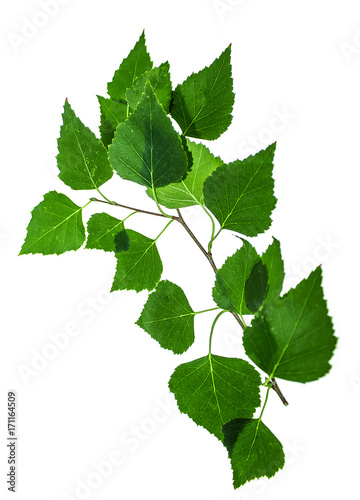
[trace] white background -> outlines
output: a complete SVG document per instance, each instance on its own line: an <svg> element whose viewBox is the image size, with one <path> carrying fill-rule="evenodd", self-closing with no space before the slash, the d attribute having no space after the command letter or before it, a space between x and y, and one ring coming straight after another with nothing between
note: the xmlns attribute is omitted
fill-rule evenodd
<svg viewBox="0 0 360 500"><path fill-rule="evenodd" d="M17 499L66 500L77 498L139 500L143 498L229 500L342 498L347 491L358 491L358 471L360 382L358 300L359 203L360 75L360 4L356 1L219 0L147 1L81 0L55 1L51 17L39 0L2 2L1 151L2 155L0 211L1 295L0 497L13 498L6 490L7 453L6 446L7 390L17 391L18 476ZM96 94L106 95L106 83L145 29L148 49L156 65L169 59L174 85L212 62L231 42L235 100L233 124L219 140L207 145L226 162L248 155L254 137L262 148L277 139L275 170L277 205L270 231L253 242L262 252L274 236L280 239L288 275L287 286L293 285L322 263L325 293L339 340L330 375L319 381L305 385L282 381L281 386L290 404L286 409L273 393L263 419L284 445L288 464L272 479L253 482L234 492L227 452L218 441L176 409L166 384L174 368L180 363L206 354L211 317L196 317L197 342L182 358L164 350L135 324L148 293L118 292L108 296L114 271L114 258L99 251L80 250L59 256L18 256L32 208L40 202L44 193L54 189L65 193L80 205L87 201L89 192L72 192L57 179L56 156L62 109L66 96L82 121L96 132L99 122ZM211 306L212 269L180 226L173 225L158 244L164 263L164 277L183 286L195 311ZM223 317L215 333L214 352L227 356L242 356L240 333L232 319ZM104 186L104 191L119 202L151 207L143 189L117 179ZM184 217L205 244L211 227L198 210L184 210ZM154 238L165 224L147 216L133 216L131 226ZM214 245L214 256L218 265L240 245L230 232ZM61 350L54 347L54 335L68 342ZM123 456L121 465L104 466L115 458L114 452ZM89 207L86 217L104 206ZM121 209L111 211L114 216L125 216ZM142 439L134 435L139 427Z"/></svg>

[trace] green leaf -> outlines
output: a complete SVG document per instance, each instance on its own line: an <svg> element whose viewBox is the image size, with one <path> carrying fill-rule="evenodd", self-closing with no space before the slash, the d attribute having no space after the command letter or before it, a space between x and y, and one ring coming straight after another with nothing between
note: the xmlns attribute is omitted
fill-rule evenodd
<svg viewBox="0 0 360 500"><path fill-rule="evenodd" d="M267 270L268 276L268 289L266 297L266 301L273 301L277 299L280 295L282 290L285 274L284 269L284 263L282 259L280 247L280 243L277 239L273 238L273 242L261 256L261 260L265 265Z"/></svg>
<svg viewBox="0 0 360 500"><path fill-rule="evenodd" d="M109 155L112 166L122 178L136 182L152 189L166 185L172 182L178 182L186 174L188 165L187 158L181 143L181 139L174 129L164 110L157 100L150 83L147 82L141 102L125 123L121 123L117 128L114 140L109 148Z"/></svg>
<svg viewBox="0 0 360 500"><path fill-rule="evenodd" d="M230 59L231 49L230 45L210 66L205 68L199 72L191 75L181 84L177 86L173 94L173 102L171 112L172 116L180 126L184 135L197 138L210 140L217 139L221 134L227 130L232 120L232 111L234 103L233 84L231 73L231 64Z"/></svg>
<svg viewBox="0 0 360 500"><path fill-rule="evenodd" d="M261 307L264 302L267 295L268 289L268 273L266 267L260 259L259 261L255 263L248 278L247 279L245 285L245 298L247 307L250 311L254 313Z"/></svg>
<svg viewBox="0 0 360 500"><path fill-rule="evenodd" d="M127 251L115 254L117 261L116 271L112 286L111 291L120 290L134 290L138 292L146 289L151 290L155 287L160 280L163 268L162 263L156 245L156 240L153 240L133 230L127 230L130 243Z"/></svg>
<svg viewBox="0 0 360 500"><path fill-rule="evenodd" d="M126 99L126 91L134 85L136 79L151 69L153 64L148 53L146 48L145 35L144 31L143 31L138 41L127 57L122 62L118 70L116 70L112 82L108 83L107 89L110 97L115 100L119 100Z"/></svg>
<svg viewBox="0 0 360 500"><path fill-rule="evenodd" d="M192 157L192 167L186 178L176 183L157 189L156 192L159 203L170 209L186 207L194 205L204 205L203 187L205 179L209 176L223 163L221 159L212 155L208 148L202 144L197 144L187 139L187 145ZM147 190L147 194L151 197L151 192Z"/></svg>
<svg viewBox="0 0 360 500"><path fill-rule="evenodd" d="M329 363L336 345L337 340L334 334L332 322L329 316L321 285L322 275L319 266L308 278L301 281L296 288L292 289L274 303L266 304L262 310L253 319L251 327L245 329L243 341L246 352L251 360L272 378L275 377L304 383L315 380L325 375L332 368Z"/></svg>
<svg viewBox="0 0 360 500"><path fill-rule="evenodd" d="M124 229L120 231L120 232L116 234L114 239L115 241L115 251L116 253L126 251L129 249L130 245L130 239L126 230Z"/></svg>
<svg viewBox="0 0 360 500"><path fill-rule="evenodd" d="M44 195L43 200L33 210L31 219L27 229L27 234L23 245L19 254L33 254L40 253L44 255L55 254L60 254L72 250L76 250L81 247L85 240L85 229L82 220L82 209L85 207L80 207L74 204L66 195L52 191Z"/></svg>
<svg viewBox="0 0 360 500"><path fill-rule="evenodd" d="M100 106L101 118L100 129L100 133L103 144L107 147L110 145L114 137L116 128L117 128L118 124L124 122L127 118L127 104L109 99L99 96L97 96Z"/></svg>
<svg viewBox="0 0 360 500"><path fill-rule="evenodd" d="M220 308L232 311L239 314L252 314L247 306L245 298L245 287L248 279L254 266L259 260L259 256L253 246L245 240L243 240L243 246L238 250L232 256L228 257L222 267L217 271L215 283L213 290L213 299Z"/></svg>
<svg viewBox="0 0 360 500"><path fill-rule="evenodd" d="M158 67L154 68L147 72L136 80L133 87L127 90L126 94L126 98L131 108L135 109L141 100L145 89L146 82L149 81L159 102L163 107L167 115L169 112L172 89L169 70L169 63L165 62Z"/></svg>
<svg viewBox="0 0 360 500"><path fill-rule="evenodd" d="M64 105L63 120L58 141L58 147L57 164L60 171L59 178L67 185L76 190L85 189L96 189L110 179L113 175L113 171L110 165L106 149L101 141L94 134L90 129L85 126L75 114L67 100Z"/></svg>
<svg viewBox="0 0 360 500"><path fill-rule="evenodd" d="M228 450L233 472L233 479L234 489L244 485L247 481L265 476L269 478L273 477L277 471L283 468L285 462L285 458L283 448L280 442L276 437L260 419L247 419L237 418L226 423L223 427L224 439L224 443Z"/></svg>
<svg viewBox="0 0 360 500"><path fill-rule="evenodd" d="M179 365L175 370L169 381L169 388L174 394L181 412L186 413L197 424L202 426L219 439L223 440L222 426L228 421L237 417L250 418L260 403L259 388L261 382L259 373L246 361L235 358L228 358L210 354L209 355L190 362Z"/></svg>
<svg viewBox="0 0 360 500"><path fill-rule="evenodd" d="M182 289L175 284L169 281L161 281L150 295L137 322L137 324L153 337L163 348L172 350L176 354L180 354L186 351L194 342L194 313Z"/></svg>
<svg viewBox="0 0 360 500"><path fill-rule="evenodd" d="M108 214L103 212L94 214L91 216L87 223L88 239L85 248L92 249L101 249L101 250L114 252L116 251L115 238L118 234L124 230L124 226L123 221L113 217Z"/></svg>
<svg viewBox="0 0 360 500"><path fill-rule="evenodd" d="M254 236L267 230L271 224L271 213L275 206L276 199L273 193L274 187L274 181L272 175L275 143L266 149L241 161L239 160L219 167L204 183L204 196L205 204L215 216L221 225L221 229L229 229L248 236Z"/></svg>

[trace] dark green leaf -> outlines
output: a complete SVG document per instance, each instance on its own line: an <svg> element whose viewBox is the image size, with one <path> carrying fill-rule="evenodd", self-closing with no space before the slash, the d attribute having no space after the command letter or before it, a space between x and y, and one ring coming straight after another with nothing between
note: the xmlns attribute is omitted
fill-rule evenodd
<svg viewBox="0 0 360 500"><path fill-rule="evenodd" d="M163 268L162 263L156 245L155 241L133 230L126 230L130 241L129 248L127 251L115 254L117 261L116 271L111 291L120 290L134 290L138 292L145 289L152 290L160 280Z"/></svg>
<svg viewBox="0 0 360 500"><path fill-rule="evenodd" d="M131 108L135 109L141 100L145 89L146 82L149 81L159 102L163 107L167 115L169 111L172 89L169 70L169 63L165 62L158 67L152 69L140 77L136 80L133 87L127 90L126 95L127 100Z"/></svg>
<svg viewBox="0 0 360 500"><path fill-rule="evenodd" d="M143 96L141 101L125 123L121 123L117 128L114 140L109 148L109 155L112 166L122 178L136 182L152 189L158 187L164 186L172 182L179 182L188 170L187 156L182 146L180 137L175 131L170 120L157 100L150 83L147 82Z"/></svg>
<svg viewBox="0 0 360 500"><path fill-rule="evenodd" d="M161 281L150 295L137 322L137 324L141 327L155 339L163 348L172 350L175 354L180 354L186 351L194 342L194 313L183 291L180 287L169 281Z"/></svg>
<svg viewBox="0 0 360 500"><path fill-rule="evenodd" d="M130 239L126 230L124 228L123 230L116 234L115 237L115 252L121 252L126 251L129 249L130 245Z"/></svg>
<svg viewBox="0 0 360 500"><path fill-rule="evenodd" d="M210 140L217 139L221 134L227 130L232 120L232 111L234 102L233 85L231 73L231 64L230 59L231 49L230 45L210 66L205 68L199 72L191 75L181 84L177 86L173 94L173 102L171 112L172 117L177 121L181 128L184 135L197 138Z"/></svg>
<svg viewBox="0 0 360 500"><path fill-rule="evenodd" d="M260 259L259 261L255 263L247 280L245 284L245 298L247 307L251 312L255 313L262 305L267 295L268 289L268 273L266 267Z"/></svg>
<svg viewBox="0 0 360 500"><path fill-rule="evenodd" d="M207 147L202 144L197 144L187 139L187 145L192 157L192 167L186 178L176 183L157 189L156 192L159 203L169 208L180 208L195 205L203 205L204 201L203 192L203 187L205 179L214 172L214 170L224 162L218 157L214 157ZM152 192L148 191L150 197Z"/></svg>
<svg viewBox="0 0 360 500"><path fill-rule="evenodd" d="M113 217L106 213L96 213L91 216L87 223L88 239L87 238L86 248L93 249L99 249L112 252L116 251L115 238L118 234L124 230L124 226L123 221Z"/></svg>
<svg viewBox="0 0 360 500"><path fill-rule="evenodd" d="M250 314L251 312L246 305L245 294L245 286L255 263L259 261L259 256L253 246L245 240L243 240L243 246L238 250L232 256L228 257L222 267L217 271L215 285L213 289L213 299L220 308L232 311L239 314Z"/></svg>
<svg viewBox="0 0 360 500"><path fill-rule="evenodd" d="M76 250L81 247L85 240L85 229L82 220L82 208L73 203L68 197L55 191L52 191L44 195L44 199L33 209L31 219L27 229L27 235L21 249L20 254L33 254L40 253L44 255L55 254L60 254L72 250Z"/></svg>
<svg viewBox="0 0 360 500"><path fill-rule="evenodd" d="M205 204L215 216L223 229L229 229L248 236L254 236L267 230L271 224L271 215L276 203L276 199L273 193L274 183L272 175L275 143L266 149L242 161L238 160L229 164L221 166L204 182L204 196Z"/></svg>
<svg viewBox="0 0 360 500"><path fill-rule="evenodd" d="M226 423L223 427L224 439L224 443L228 450L233 472L233 480L234 488L237 488L249 481L253 479L265 476L271 478L278 470L283 468L285 462L285 458L282 445L276 437L260 419L247 419L237 418Z"/></svg>
<svg viewBox="0 0 360 500"><path fill-rule="evenodd" d="M280 242L274 238L272 243L262 255L261 258L267 269L268 277L268 290L266 298L266 301L271 301L275 300L280 296L282 289L285 275L284 270L284 263L282 259L280 247Z"/></svg>
<svg viewBox="0 0 360 500"><path fill-rule="evenodd" d="M127 104L122 102L118 102L111 99L107 99L97 95L100 106L101 116L100 132L102 141L107 148L110 145L113 139L118 124L124 122L127 118Z"/></svg>
<svg viewBox="0 0 360 500"><path fill-rule="evenodd" d="M65 102L63 116L63 123L58 141L58 147L57 164L60 171L59 177L62 181L73 189L78 190L96 189L110 179L113 175L113 171L110 165L106 149L104 145L94 134L90 129L85 126L75 114L67 100Z"/></svg>
<svg viewBox="0 0 360 500"><path fill-rule="evenodd" d="M308 278L301 281L296 288L292 289L274 303L265 304L264 308L255 316L251 326L245 330L243 340L246 352L250 359L268 374L270 378L276 377L299 382L307 382L315 380L325 375L332 368L329 363L336 345L332 322L329 316L321 284L321 269L317 268Z"/></svg>
<svg viewBox="0 0 360 500"><path fill-rule="evenodd" d="M147 51L145 40L145 33L143 32L134 47L126 58L122 62L119 68L115 73L112 82L108 83L108 93L111 98L115 100L119 100L126 99L126 91L134 85L136 79L151 69L153 64Z"/></svg>
<svg viewBox="0 0 360 500"><path fill-rule="evenodd" d="M222 427L225 422L237 417L250 418L260 403L259 388L261 382L259 374L250 364L243 360L235 358L227 358L211 354L193 361L179 365L175 370L169 381L169 388L175 395L180 411L189 415L197 424L202 426L219 439L223 440Z"/></svg>

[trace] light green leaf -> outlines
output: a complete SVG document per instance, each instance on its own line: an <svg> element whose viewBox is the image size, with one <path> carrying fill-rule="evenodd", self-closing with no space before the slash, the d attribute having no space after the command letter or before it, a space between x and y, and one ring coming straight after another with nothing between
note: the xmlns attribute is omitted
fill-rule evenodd
<svg viewBox="0 0 360 500"><path fill-rule="evenodd" d="M96 213L91 216L87 223L88 238L85 248L94 249L102 249L100 250L115 252L116 248L115 243L115 237L124 230L124 226L123 221L113 217L106 213Z"/></svg>
<svg viewBox="0 0 360 500"><path fill-rule="evenodd" d="M229 229L248 236L254 236L267 230L271 224L271 215L276 203L276 199L273 193L274 187L274 181L272 175L275 143L266 149L241 161L239 160L219 167L204 183L204 196L205 204L215 216L223 229Z"/></svg>
<svg viewBox="0 0 360 500"><path fill-rule="evenodd" d="M136 79L151 69L153 64L148 53L146 48L145 35L144 31L143 31L138 41L127 57L122 62L118 70L116 69L112 82L108 83L107 89L110 97L115 100L126 100L126 91L134 85Z"/></svg>
<svg viewBox="0 0 360 500"><path fill-rule="evenodd" d="M274 303L268 303L254 318L251 326L245 329L243 341L246 352L251 360L271 377L275 377L304 383L315 380L325 375L332 368L329 363L336 345L337 340L334 334L332 322L329 316L321 284L322 276L320 266L307 278L301 281L296 288L292 289Z"/></svg>
<svg viewBox="0 0 360 500"><path fill-rule="evenodd" d="M248 481L265 476L269 478L273 477L277 471L283 468L285 462L285 458L283 448L280 442L276 437L260 419L247 419L237 418L226 423L223 427L224 439L224 443L228 450L233 472L233 479L234 489L243 485Z"/></svg>
<svg viewBox="0 0 360 500"><path fill-rule="evenodd" d="M101 137L102 141L107 148L111 143L115 134L115 131L119 123L124 122L127 118L127 104L125 103L119 102L99 96L97 96L100 106L101 115L100 132Z"/></svg>
<svg viewBox="0 0 360 500"><path fill-rule="evenodd" d="M150 295L137 322L138 325L151 335L163 348L172 350L176 354L180 354L186 351L194 342L194 313L182 289L172 282L166 280L158 283L156 289Z"/></svg>
<svg viewBox="0 0 360 500"><path fill-rule="evenodd" d="M52 191L44 195L44 199L33 210L31 219L27 229L27 234L23 245L19 254L33 254L40 253L44 255L55 254L60 254L72 250L76 250L81 247L85 240L85 229L82 220L82 207L76 206L66 195Z"/></svg>
<svg viewBox="0 0 360 500"><path fill-rule="evenodd" d="M173 102L171 112L172 116L180 126L184 135L197 138L210 140L217 139L221 134L227 130L232 120L232 111L234 102L233 83L231 73L231 65L230 58L231 50L230 45L210 66L205 68L199 72L191 75L181 84L177 86L173 94Z"/></svg>
<svg viewBox="0 0 360 500"><path fill-rule="evenodd" d="M173 128L171 121L167 116L164 110L157 100L150 83L147 82L141 102L125 123L121 123L116 130L115 137L109 148L109 155L112 166L122 178L136 182L152 189L158 187L164 186L172 182L178 182L187 172L188 163L186 154L182 146L180 137Z"/></svg>
<svg viewBox="0 0 360 500"><path fill-rule="evenodd" d="M222 426L228 421L237 417L250 418L260 403L259 388L261 382L259 374L250 364L243 360L235 358L228 358L209 354L209 355L190 362L179 365L175 370L169 381L169 388L175 395L180 411L189 415L195 423L202 426L219 439L223 440Z"/></svg>
<svg viewBox="0 0 360 500"><path fill-rule="evenodd" d="M159 102L163 107L167 115L169 111L172 89L169 70L169 63L167 62L157 67L150 70L136 80L132 88L128 89L126 93L126 98L131 108L135 109L141 100L144 92L146 82L149 81Z"/></svg>
<svg viewBox="0 0 360 500"><path fill-rule="evenodd" d="M213 299L220 308L232 311L239 314L251 314L251 311L248 309L245 298L245 286L253 268L260 258L255 249L249 242L243 239L243 246L238 250L232 256L228 257L222 267L217 271L215 283L213 290Z"/></svg>
<svg viewBox="0 0 360 500"><path fill-rule="evenodd" d="M113 171L110 165L106 149L103 144L94 134L90 129L85 126L75 114L67 100L64 105L63 120L58 141L58 147L57 164L60 171L59 177L62 181L73 189L78 190L83 189L85 190L98 188L112 177Z"/></svg>
<svg viewBox="0 0 360 500"><path fill-rule="evenodd" d="M203 187L205 179L209 176L223 163L221 159L213 155L205 145L201 144L197 144L187 139L187 145L192 157L192 167L186 178L176 183L157 189L156 192L159 203L170 209L186 207L194 205L204 205ZM151 197L151 191L148 189L147 194Z"/></svg>
<svg viewBox="0 0 360 500"><path fill-rule="evenodd" d="M162 263L156 245L155 241L133 230L127 230L130 242L128 250L120 253L115 254L117 261L116 271L112 286L111 291L120 290L134 290L138 292L145 289L152 290L160 280L163 268Z"/></svg>

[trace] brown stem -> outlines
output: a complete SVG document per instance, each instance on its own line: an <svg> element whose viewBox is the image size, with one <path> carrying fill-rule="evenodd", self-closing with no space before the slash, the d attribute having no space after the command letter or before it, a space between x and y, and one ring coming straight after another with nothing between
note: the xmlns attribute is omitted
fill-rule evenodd
<svg viewBox="0 0 360 500"><path fill-rule="evenodd" d="M270 381L271 387L277 394L285 406L289 405L288 404L288 403L281 391L279 387L275 378L272 378Z"/></svg>
<svg viewBox="0 0 360 500"><path fill-rule="evenodd" d="M96 198L91 198L91 201L94 201L107 204L116 206L120 207L134 211L151 215L153 215L167 218L171 218L159 213L153 212L141 209L135 208L120 204L116 202L109 202L105 200L101 200ZM172 219L176 220L179 219L175 216L171 216Z"/></svg>
<svg viewBox="0 0 360 500"><path fill-rule="evenodd" d="M206 251L184 220L180 211L181 210L177 210L178 216L176 219L185 229L199 248L205 256L209 262L216 275L217 272L217 268L212 256L211 252ZM234 317L243 330L245 330L245 325L238 314L234 312L230 311L231 313Z"/></svg>
<svg viewBox="0 0 360 500"><path fill-rule="evenodd" d="M205 249L193 233L189 227L184 220L180 211L181 210L177 210L178 216L176 219L185 229L193 240L209 262L212 268L216 274L217 270L216 266L212 257L212 254L206 251Z"/></svg>

